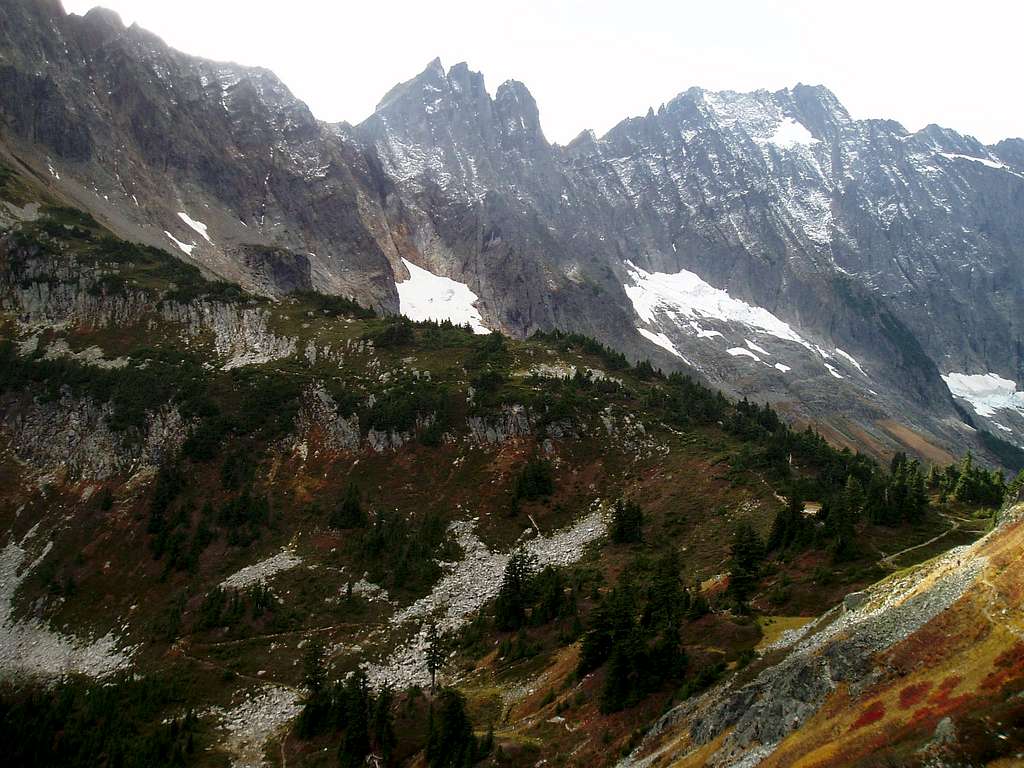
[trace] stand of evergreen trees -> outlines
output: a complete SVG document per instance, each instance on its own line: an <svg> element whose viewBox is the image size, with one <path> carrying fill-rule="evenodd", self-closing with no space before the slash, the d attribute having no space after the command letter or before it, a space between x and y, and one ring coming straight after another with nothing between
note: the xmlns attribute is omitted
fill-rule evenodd
<svg viewBox="0 0 1024 768"><path fill-rule="evenodd" d="M192 710L179 714L185 698L179 687L171 681L152 677L138 679L125 675L101 684L78 676L64 678L46 688L29 683L0 683L0 741L3 745L4 764L24 768L60 766L64 768L103 766L110 768L149 768L154 765L181 768L197 762L199 723Z"/></svg>
<svg viewBox="0 0 1024 768"><path fill-rule="evenodd" d="M605 676L600 701L601 712L610 713L634 705L652 692L682 681L688 670L687 656L680 639L680 622L686 618L698 618L706 609L706 602L694 601L682 582L678 555L672 550L663 554L655 561L645 587L641 587L628 569L590 615L583 638L577 670L580 677L604 666Z"/></svg>
<svg viewBox="0 0 1024 768"><path fill-rule="evenodd" d="M515 632L529 625L540 626L559 618L576 616L576 590L565 579L560 570L550 566L536 572L535 560L519 549L510 556L495 603L494 612L494 627L500 631Z"/></svg>
<svg viewBox="0 0 1024 768"><path fill-rule="evenodd" d="M438 694L436 706L431 705L426 752L427 763L430 768L468 768L488 755L491 745L488 740L478 740L474 734L471 722L466 711L465 698L455 689L444 689Z"/></svg>
<svg viewBox="0 0 1024 768"><path fill-rule="evenodd" d="M391 590L398 589L419 590L435 582L440 570L437 560L454 557L454 546L446 534L446 522L435 512L429 510L414 516L407 516L396 510L380 509L372 516L372 520L351 539L351 553L358 558L361 569L369 572L371 580Z"/></svg>
<svg viewBox="0 0 1024 768"><path fill-rule="evenodd" d="M337 764L344 768L362 768L372 756L385 765L393 765L398 738L395 729L395 693L388 684L375 692L371 689L363 672L357 669L340 682L328 682L324 646L313 643L304 656L304 684L306 690L301 711L295 726L296 735L305 739L327 736L337 741ZM452 689L442 689L431 697L426 715L426 743L422 745L429 768L468 768L489 754L492 739L476 739L462 694Z"/></svg>
<svg viewBox="0 0 1024 768"><path fill-rule="evenodd" d="M158 471L150 503L147 524L151 552L155 560L163 560L166 574L171 571L196 571L200 555L221 534L230 546L241 547L248 546L259 539L266 528L273 524L269 498L247 485L239 492L232 492L248 470L240 468L240 460L228 457L222 475L222 486L229 496L217 510L209 500L197 508L192 489L180 463L165 463Z"/></svg>
<svg viewBox="0 0 1024 768"><path fill-rule="evenodd" d="M929 488L938 492L942 500L952 499L957 502L981 506L998 507L1009 494L1002 471L994 470L987 470L976 465L972 456L969 452L958 464L949 465L941 471L933 467L927 479Z"/></svg>
<svg viewBox="0 0 1024 768"><path fill-rule="evenodd" d="M396 742L392 707L394 699L393 691L387 685L374 693L370 688L364 672L358 669L341 682L329 682L327 677L325 651L322 644L311 643L304 658L304 682L306 690L303 706L295 726L298 736L308 738L325 734L340 735L337 757L342 768L361 768L371 753L388 763Z"/></svg>
<svg viewBox="0 0 1024 768"><path fill-rule="evenodd" d="M549 460L539 457L532 457L523 467L517 475L513 483L512 491L514 509L522 501L534 501L550 496L554 491L554 469L552 464Z"/></svg>

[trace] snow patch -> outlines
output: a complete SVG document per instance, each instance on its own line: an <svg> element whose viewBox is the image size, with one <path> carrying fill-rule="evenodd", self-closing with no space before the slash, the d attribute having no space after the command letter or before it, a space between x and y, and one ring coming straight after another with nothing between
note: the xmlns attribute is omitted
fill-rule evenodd
<svg viewBox="0 0 1024 768"><path fill-rule="evenodd" d="M448 320L457 325L470 325L474 333L483 335L492 332L483 325L482 317L474 305L479 298L467 285L448 278L436 275L403 258L403 262L410 274L409 279L396 284L400 301L400 313L415 321L439 321Z"/></svg>
<svg viewBox="0 0 1024 768"><path fill-rule="evenodd" d="M982 158L954 153L939 152L938 154L947 159L960 159L967 160L982 164L990 168L997 169L1007 169L1004 164L989 158Z"/></svg>
<svg viewBox="0 0 1024 768"><path fill-rule="evenodd" d="M746 346L755 352L756 352L766 356L770 356L769 352L760 346L747 339L744 339Z"/></svg>
<svg viewBox="0 0 1024 768"><path fill-rule="evenodd" d="M845 377L840 374L836 368L829 363L825 362L824 365L832 377L839 379L844 379Z"/></svg>
<svg viewBox="0 0 1024 768"><path fill-rule="evenodd" d="M968 374L952 372L941 377L953 395L969 402L979 416L993 417L998 410L1012 410L1024 415L1024 391L1018 391L1016 382L1001 377L995 373L979 374Z"/></svg>
<svg viewBox="0 0 1024 768"><path fill-rule="evenodd" d="M751 358L756 361L760 362L760 358L748 349L741 347L734 347L727 350L728 354L737 357L742 356Z"/></svg>
<svg viewBox="0 0 1024 768"><path fill-rule="evenodd" d="M642 328L637 328L638 332L649 341L688 363L689 362L677 349L664 332L655 333L649 330Z"/></svg>
<svg viewBox="0 0 1024 768"><path fill-rule="evenodd" d="M858 361L851 355L840 348L836 348L835 353L853 365L863 375L867 376L866 372Z"/></svg>
<svg viewBox="0 0 1024 768"><path fill-rule="evenodd" d="M790 117L786 117L779 123L774 132L766 141L781 148L788 149L798 146L811 146L819 142L810 132L807 128Z"/></svg>
<svg viewBox="0 0 1024 768"><path fill-rule="evenodd" d="M209 236L207 230L208 229L206 224L200 221L193 219L185 212L178 212L178 216L184 223L195 231L209 243L213 245L213 242Z"/></svg>
<svg viewBox="0 0 1024 768"><path fill-rule="evenodd" d="M176 239L172 234L165 230L165 235L182 251L190 257L196 246L195 244L186 244Z"/></svg>
<svg viewBox="0 0 1024 768"><path fill-rule="evenodd" d="M792 370L790 367L781 363L777 363L773 366L781 372L786 373Z"/></svg>
<svg viewBox="0 0 1024 768"><path fill-rule="evenodd" d="M701 332L699 325L683 322L704 319L713 319L740 324L782 340L794 342L812 350L810 345L786 323L766 310L730 296L727 291L713 287L691 271L682 270L678 273L649 273L626 260L625 265L633 284L623 286L638 316L648 325L656 325L659 318L666 319L679 329L689 324L700 336L721 335L716 332Z"/></svg>
<svg viewBox="0 0 1024 768"><path fill-rule="evenodd" d="M710 330L704 329L694 324L696 328L696 334L698 338L710 338L721 337L724 335L720 332L715 330Z"/></svg>

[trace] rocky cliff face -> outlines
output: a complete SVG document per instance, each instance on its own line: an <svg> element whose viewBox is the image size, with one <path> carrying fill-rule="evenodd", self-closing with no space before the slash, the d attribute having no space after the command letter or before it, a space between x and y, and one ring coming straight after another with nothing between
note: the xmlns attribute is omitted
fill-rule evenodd
<svg viewBox="0 0 1024 768"><path fill-rule="evenodd" d="M1024 240L1024 146L1018 138L991 146L934 125L912 134L893 121L853 119L827 88L807 86L742 94L691 89L642 117L627 119L600 138L587 131L564 148L543 136L536 104L524 84L510 80L490 96L482 76L460 63L447 71L438 60L385 95L374 115L358 126L321 124L270 72L186 57L105 11L67 17L57 4L15 0L0 10L0 112L7 155L35 169L60 195L88 208L121 234L164 247L209 271L267 295L307 288L349 295L388 311L404 310L397 285L412 285L409 263L465 286L486 326L517 335L555 328L588 333L636 357L651 357L664 367L687 368L732 393L785 403L795 417L824 424L838 440L876 452L908 448L932 458L977 445L976 426L1024 444L1023 283L1018 267Z"/></svg>
<svg viewBox="0 0 1024 768"><path fill-rule="evenodd" d="M139 27L125 28L115 14L97 9L83 17L65 15L58 4L19 0L4 5L0 44L0 101L13 151L31 161L68 197L93 211L122 234L163 247L222 276L268 292L313 286L326 292L355 294L382 307L396 308L394 283L388 263L363 219L365 208L380 218L379 201L387 182L353 143L319 123L271 72L202 60L180 54Z"/></svg>

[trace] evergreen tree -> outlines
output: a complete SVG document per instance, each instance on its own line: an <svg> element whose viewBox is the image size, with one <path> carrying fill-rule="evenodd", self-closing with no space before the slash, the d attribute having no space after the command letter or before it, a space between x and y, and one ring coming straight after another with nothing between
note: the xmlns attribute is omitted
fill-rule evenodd
<svg viewBox="0 0 1024 768"><path fill-rule="evenodd" d="M642 541L643 515L642 510L638 504L632 501L621 498L615 502L612 512L613 518L610 532L612 541L619 543L636 543Z"/></svg>
<svg viewBox="0 0 1024 768"><path fill-rule="evenodd" d="M865 500L865 493L862 483L855 477L849 474L843 491L847 508L851 515L855 518L859 517L864 510Z"/></svg>
<svg viewBox="0 0 1024 768"><path fill-rule="evenodd" d="M605 714L618 711L629 705L632 686L629 658L622 644L617 644L613 649L605 671L605 678L601 693L599 705L600 711Z"/></svg>
<svg viewBox="0 0 1024 768"><path fill-rule="evenodd" d="M575 592L568 588L560 570L551 566L546 566L541 572L531 578L529 591L533 601L533 606L530 618L533 625L543 625L555 619L573 612L575 605Z"/></svg>
<svg viewBox="0 0 1024 768"><path fill-rule="evenodd" d="M865 495L864 512L869 521L877 525L886 525L891 524L891 517L889 513L887 494L887 485L885 479L879 474L874 474L870 481Z"/></svg>
<svg viewBox="0 0 1024 768"><path fill-rule="evenodd" d="M628 579L623 578L592 612L587 630L584 634L577 669L577 673L581 676L597 668L607 660L615 646L621 643L632 633L635 622L637 600L634 587Z"/></svg>
<svg viewBox="0 0 1024 768"><path fill-rule="evenodd" d="M844 562L853 558L857 550L855 536L854 517L849 505L845 494L840 494L826 507L822 510L821 515L825 523L825 529L831 543L830 545L834 560L838 562Z"/></svg>
<svg viewBox="0 0 1024 768"><path fill-rule="evenodd" d="M369 719L371 699L367 679L362 669L357 669L345 682L343 693L345 712L345 732L339 751L339 758L342 768L361 768L370 752L370 740Z"/></svg>
<svg viewBox="0 0 1024 768"><path fill-rule="evenodd" d="M1021 470L1013 481L1007 487L1005 495L1006 501L1010 503L1015 503L1019 501L1024 501L1024 470Z"/></svg>
<svg viewBox="0 0 1024 768"><path fill-rule="evenodd" d="M431 679L431 691L434 691L437 673L442 669L447 659L447 651L443 636L438 633L436 625L432 623L428 626L426 657L426 661L427 669Z"/></svg>
<svg viewBox="0 0 1024 768"><path fill-rule="evenodd" d="M764 556L764 545L749 520L742 520L736 527L730 551L730 573L728 590L741 610L745 610L748 599L753 593L760 575L761 566Z"/></svg>
<svg viewBox="0 0 1024 768"><path fill-rule="evenodd" d="M470 721L466 712L464 699L460 693L452 689L444 689L440 692L438 712L431 719L426 753L428 765L432 768L469 768L476 760L477 746Z"/></svg>
<svg viewBox="0 0 1024 768"><path fill-rule="evenodd" d="M771 528L767 544L767 551L782 551L801 543L805 540L805 532L806 526L803 514L803 503L795 491L790 494L788 502L785 507L777 512Z"/></svg>
<svg viewBox="0 0 1024 768"><path fill-rule="evenodd" d="M927 512L929 504L926 489L926 481L920 469L919 463L915 461L908 476L908 495L906 519L911 522L917 522L923 519Z"/></svg>
<svg viewBox="0 0 1024 768"><path fill-rule="evenodd" d="M526 622L526 609L529 601L530 577L533 563L521 548L512 554L506 567L500 589L495 604L495 624L498 629L506 631L514 631L524 626Z"/></svg>
<svg viewBox="0 0 1024 768"><path fill-rule="evenodd" d="M368 520L365 512L362 507L361 493L357 485L353 483L349 483L340 502L331 514L329 522L332 528L342 529L361 528L366 527Z"/></svg>
<svg viewBox="0 0 1024 768"><path fill-rule="evenodd" d="M307 647L303 657L303 679L306 690L302 709L296 726L300 736L309 737L322 732L327 725L330 718L331 704L330 695L327 689L327 674L325 661L326 657L324 646L319 640L313 640Z"/></svg>
<svg viewBox="0 0 1024 768"><path fill-rule="evenodd" d="M373 743L380 756L386 764L389 760L397 740L395 735L392 708L394 700L394 693L391 684L387 683L379 690L373 705L373 710L370 723L373 736Z"/></svg>
<svg viewBox="0 0 1024 768"><path fill-rule="evenodd" d="M673 632L677 634L679 621L686 606L687 593L684 591L680 574L680 563L678 554L675 549L670 549L659 557L655 564L653 577L648 591L647 600L641 623L645 630L655 630L661 632Z"/></svg>
<svg viewBox="0 0 1024 768"><path fill-rule="evenodd" d="M695 584L692 588L687 590L688 606L686 617L691 620L695 620L701 618L710 612L710 606L707 599L704 595L699 584Z"/></svg>

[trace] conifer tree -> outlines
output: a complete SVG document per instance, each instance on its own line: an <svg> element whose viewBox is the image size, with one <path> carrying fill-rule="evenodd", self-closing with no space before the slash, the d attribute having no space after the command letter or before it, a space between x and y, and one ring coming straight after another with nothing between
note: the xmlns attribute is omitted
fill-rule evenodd
<svg viewBox="0 0 1024 768"><path fill-rule="evenodd" d="M618 711L627 706L631 688L629 661L625 651L621 645L616 645L613 649L606 668L599 706L602 713L610 713Z"/></svg>
<svg viewBox="0 0 1024 768"><path fill-rule="evenodd" d="M428 626L426 657L426 664L431 680L431 692L435 691L436 675L442 669L447 658L446 647L443 636L438 633L436 625L432 623Z"/></svg>
<svg viewBox="0 0 1024 768"><path fill-rule="evenodd" d="M643 513L639 505L632 501L621 498L615 502L612 512L613 518L610 532L612 541L619 543L636 543L642 541Z"/></svg>
<svg viewBox="0 0 1024 768"><path fill-rule="evenodd" d="M331 514L330 521L331 527L339 529L362 528L367 525L367 516L362 507L361 493L356 483L349 483L340 502Z"/></svg>
<svg viewBox="0 0 1024 768"><path fill-rule="evenodd" d="M803 503L796 493L792 492L786 506L777 512L771 528L767 544L768 551L781 551L791 547L803 539L804 520L803 515Z"/></svg>
<svg viewBox="0 0 1024 768"><path fill-rule="evenodd" d="M345 682L343 691L345 706L345 732L339 751L339 757L342 768L361 768L370 750L370 742L369 719L371 698L367 678L362 669L357 669Z"/></svg>
<svg viewBox="0 0 1024 768"><path fill-rule="evenodd" d="M736 527L730 551L730 573L728 590L741 610L746 610L747 601L755 589L764 556L764 545L749 520L744 519Z"/></svg>
<svg viewBox="0 0 1024 768"><path fill-rule="evenodd" d="M532 562L524 550L518 550L511 555L505 570L502 582L495 604L495 624L497 628L506 631L518 630L526 624L526 610L529 598L530 580Z"/></svg>
<svg viewBox="0 0 1024 768"><path fill-rule="evenodd" d="M441 690L438 712L431 718L426 755L429 768L467 768L474 763L477 755L477 746L470 721L465 708L465 701L460 693L452 689Z"/></svg>
<svg viewBox="0 0 1024 768"><path fill-rule="evenodd" d="M1024 470L1021 470L1013 481L1008 486L1005 494L1007 502L1014 503L1023 500L1022 494L1024 494Z"/></svg>
<svg viewBox="0 0 1024 768"><path fill-rule="evenodd" d="M390 683L385 683L378 692L373 705L373 710L370 723L373 736L373 742L376 749L385 763L388 762L397 741L394 729L394 721L391 709L394 701L394 693Z"/></svg>

